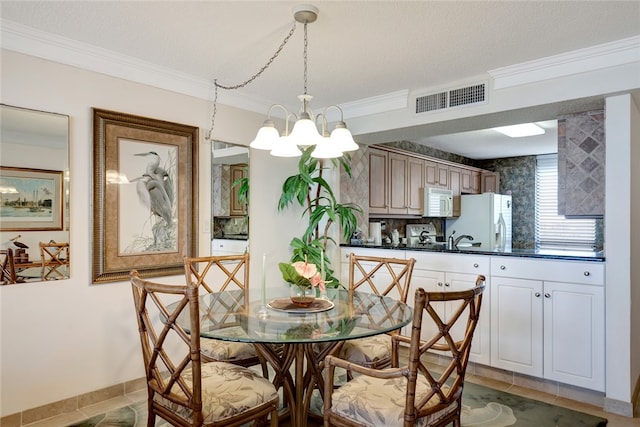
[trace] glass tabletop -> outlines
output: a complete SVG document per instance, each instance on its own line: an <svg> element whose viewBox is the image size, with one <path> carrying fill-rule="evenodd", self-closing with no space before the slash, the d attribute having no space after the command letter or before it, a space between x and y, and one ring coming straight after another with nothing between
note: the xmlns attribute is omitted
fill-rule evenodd
<svg viewBox="0 0 640 427"><path fill-rule="evenodd" d="M41 264L39 266L24 268L16 272L16 276L27 280L31 279L46 280L58 280L65 279L69 278L69 265L63 265L52 267L45 267L44 272Z"/></svg>
<svg viewBox="0 0 640 427"><path fill-rule="evenodd" d="M375 335L399 329L412 321L413 312L411 307L397 300L390 298L356 291L351 302L347 290L328 289L326 300L321 300L311 312L298 311L292 312L287 310L271 308L279 306L276 301L267 301L267 307L260 301L252 301L245 305L244 291L238 290L200 295L200 336L230 341L262 343L298 343L346 340ZM179 324L186 329L189 325L188 313L186 310L178 320Z"/></svg>

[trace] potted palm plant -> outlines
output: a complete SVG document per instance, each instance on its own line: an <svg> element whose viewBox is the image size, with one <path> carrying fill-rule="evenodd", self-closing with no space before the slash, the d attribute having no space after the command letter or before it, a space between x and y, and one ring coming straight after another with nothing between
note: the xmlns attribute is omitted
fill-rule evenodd
<svg viewBox="0 0 640 427"><path fill-rule="evenodd" d="M350 156L346 154L338 159L331 159L329 167L326 160L311 157L311 153L315 147L305 148L298 164L298 173L287 178L283 184L282 191L278 205L278 210L282 211L293 204L297 204L304 208L303 215L307 217L308 223L303 235L292 239L289 245L294 249L290 262L306 261L317 266L324 263L326 276L324 280L330 286L336 286L339 282L333 275L333 270L327 257L327 249L329 244L338 244L330 235L332 227L339 226L345 240L349 239L357 227L356 212L361 213L362 209L353 203L345 204L339 203L330 185L323 176L325 170L342 166L348 176L351 176Z"/></svg>

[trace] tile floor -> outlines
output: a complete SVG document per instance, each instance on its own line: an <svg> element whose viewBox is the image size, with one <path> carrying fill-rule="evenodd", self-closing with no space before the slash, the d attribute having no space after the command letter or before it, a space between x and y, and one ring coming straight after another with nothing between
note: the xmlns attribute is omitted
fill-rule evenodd
<svg viewBox="0 0 640 427"><path fill-rule="evenodd" d="M600 408L587 404L579 402L510 384L473 375L468 375L467 380L500 390L553 404L580 411L608 419L608 427L640 427L640 418L629 418L603 412ZM146 390L142 390L83 408L77 411L27 425L31 427L63 427L83 420L98 414L146 399Z"/></svg>

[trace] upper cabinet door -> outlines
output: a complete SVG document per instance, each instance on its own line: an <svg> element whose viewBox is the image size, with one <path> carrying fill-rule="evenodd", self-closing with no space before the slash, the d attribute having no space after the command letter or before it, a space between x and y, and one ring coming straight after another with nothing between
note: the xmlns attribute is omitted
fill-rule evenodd
<svg viewBox="0 0 640 427"><path fill-rule="evenodd" d="M500 182L500 178L499 173L495 172L483 171L481 175L481 193L493 192L494 193L499 193Z"/></svg>
<svg viewBox="0 0 640 427"><path fill-rule="evenodd" d="M388 213L393 214L407 214L407 201L408 197L407 184L408 160L407 156L393 153L389 153L389 208Z"/></svg>
<svg viewBox="0 0 640 427"><path fill-rule="evenodd" d="M432 161L426 160L424 168L425 168L425 187L438 187L438 163Z"/></svg>
<svg viewBox="0 0 640 427"><path fill-rule="evenodd" d="M239 180L248 176L248 164L236 164L230 166L230 216L242 216L248 213L248 208L245 201L240 197L239 193L241 184L234 186L233 184Z"/></svg>
<svg viewBox="0 0 640 427"><path fill-rule="evenodd" d="M422 215L422 202L425 184L425 161L421 159L409 157L408 160L408 175L407 173L408 200L407 213L411 214Z"/></svg>
<svg viewBox="0 0 640 427"><path fill-rule="evenodd" d="M387 199L388 189L388 185L387 181L388 173L387 164L388 152L374 149L369 149L369 213L372 214L388 213Z"/></svg>

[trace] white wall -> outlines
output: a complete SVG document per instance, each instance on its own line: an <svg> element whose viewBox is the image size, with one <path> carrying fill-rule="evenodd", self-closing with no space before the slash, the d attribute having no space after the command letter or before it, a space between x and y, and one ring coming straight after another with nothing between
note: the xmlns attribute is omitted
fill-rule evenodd
<svg viewBox="0 0 640 427"><path fill-rule="evenodd" d="M630 113L630 123L631 165L632 163L630 180L631 184L631 225L629 234L631 238L630 260L640 260L640 169L638 165L640 161L640 96L631 98ZM639 393L640 383L640 263L632 261L630 286L631 296L631 365L630 374L632 391ZM636 402L636 416L640 416L640 402Z"/></svg>
<svg viewBox="0 0 640 427"><path fill-rule="evenodd" d="M605 234L607 265L606 274L606 346L608 350L606 360L606 390L607 404L612 410L616 410L620 402L629 402L638 378L640 358L640 351L637 338L632 338L634 329L637 335L638 313L632 314L632 307L640 303L637 286L640 278L637 262L633 262L632 244L635 251L640 241L640 234L632 232L639 222L638 202L640 204L638 173L637 168L638 160L638 131L633 131L635 140L631 140L633 127L638 127L638 112L631 96L627 94L607 98L605 127L607 135L606 148L606 215ZM627 406L624 412L629 416L631 408Z"/></svg>
<svg viewBox="0 0 640 427"><path fill-rule="evenodd" d="M143 376L139 339L132 309L132 299L129 284L125 282L91 285L92 107L96 107L200 127L199 196L199 220L201 227L198 234L200 253L208 254L210 250L210 197L209 192L210 146L204 139L211 120L212 105L206 101L7 51L1 50L1 103L70 115L71 223L71 245L74 256L71 266L71 279L62 281L0 286L0 417ZM262 123L263 116L218 105L214 138L234 143L247 144ZM183 281L182 276L161 279L167 282ZM270 190L266 186L263 190L267 198ZM279 243L274 241L273 246L287 246ZM277 229L277 225L272 218L270 223Z"/></svg>

